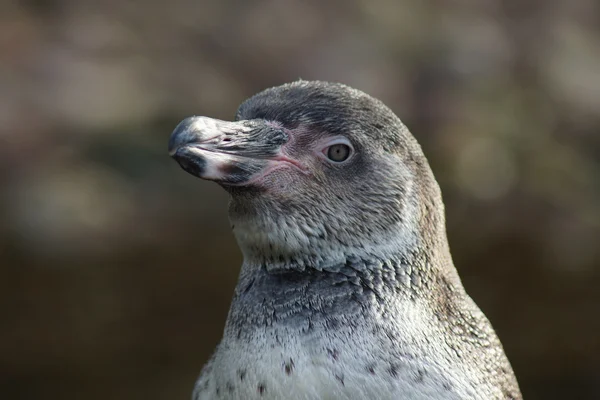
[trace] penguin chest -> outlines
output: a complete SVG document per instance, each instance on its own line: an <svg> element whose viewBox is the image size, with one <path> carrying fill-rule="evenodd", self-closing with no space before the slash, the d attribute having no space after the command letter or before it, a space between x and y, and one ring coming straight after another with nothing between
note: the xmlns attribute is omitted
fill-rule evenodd
<svg viewBox="0 0 600 400"><path fill-rule="evenodd" d="M399 360L383 359L375 359L356 347L338 346L332 341L325 340L317 346L300 346L296 343L289 342L284 345L257 343L251 345L225 341L221 343L211 360L205 366L195 386L193 400L222 399L272 399L299 400L340 399L351 400L374 399L465 399L452 390L452 384L444 377L434 377L424 369Z"/></svg>

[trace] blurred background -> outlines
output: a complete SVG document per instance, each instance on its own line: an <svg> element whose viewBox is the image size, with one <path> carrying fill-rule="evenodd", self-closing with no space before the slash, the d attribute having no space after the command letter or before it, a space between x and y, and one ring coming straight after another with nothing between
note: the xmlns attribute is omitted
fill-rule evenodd
<svg viewBox="0 0 600 400"><path fill-rule="evenodd" d="M449 237L456 265L468 291L495 325L516 372L526 399L600 399L600 3L595 0L422 0L246 1L4 0L0 6L0 399L188 399L198 372L220 338L241 258L228 226L225 193L216 185L198 180L180 169L167 155L168 136L180 120L195 113L229 120L242 100L264 88L301 78L341 81L382 99L402 118L420 142L444 191Z"/></svg>

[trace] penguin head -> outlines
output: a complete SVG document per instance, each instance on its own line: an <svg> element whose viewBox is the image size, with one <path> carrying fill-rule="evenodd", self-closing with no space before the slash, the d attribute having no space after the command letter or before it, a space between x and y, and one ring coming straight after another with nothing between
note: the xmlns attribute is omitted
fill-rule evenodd
<svg viewBox="0 0 600 400"><path fill-rule="evenodd" d="M375 257L385 259L394 254L416 251L420 247L431 247L445 240L443 206L439 188L420 146L396 115L381 102L362 92L341 84L313 81L298 81L262 91L242 103L232 123L204 117L190 117L180 123L171 136L168 150L184 169L196 176L217 182L230 193L229 214L234 233L247 262L265 264L271 269L322 269L345 263L349 257Z"/></svg>

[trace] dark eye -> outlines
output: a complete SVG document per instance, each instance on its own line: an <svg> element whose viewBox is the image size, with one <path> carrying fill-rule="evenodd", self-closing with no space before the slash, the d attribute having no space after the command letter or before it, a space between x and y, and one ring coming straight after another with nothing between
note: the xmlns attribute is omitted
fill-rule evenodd
<svg viewBox="0 0 600 400"><path fill-rule="evenodd" d="M338 162L342 162L349 158L351 152L351 148L347 145L342 143L338 143L333 145L328 148L327 152L327 156L331 161Z"/></svg>

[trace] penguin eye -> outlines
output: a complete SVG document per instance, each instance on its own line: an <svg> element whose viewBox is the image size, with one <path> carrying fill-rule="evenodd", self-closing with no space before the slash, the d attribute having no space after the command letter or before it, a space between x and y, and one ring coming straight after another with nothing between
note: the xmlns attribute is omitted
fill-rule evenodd
<svg viewBox="0 0 600 400"><path fill-rule="evenodd" d="M337 143L339 144L334 144L328 147L326 153L327 158L331 161L339 163L344 161L348 159L351 153L351 149L348 145L341 143Z"/></svg>

